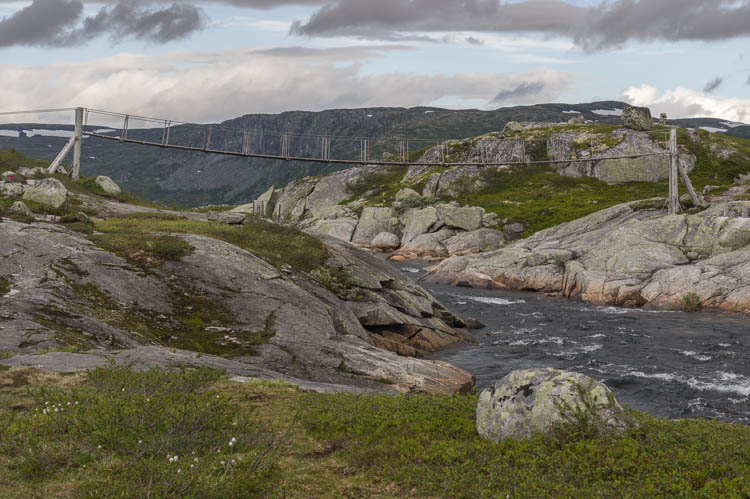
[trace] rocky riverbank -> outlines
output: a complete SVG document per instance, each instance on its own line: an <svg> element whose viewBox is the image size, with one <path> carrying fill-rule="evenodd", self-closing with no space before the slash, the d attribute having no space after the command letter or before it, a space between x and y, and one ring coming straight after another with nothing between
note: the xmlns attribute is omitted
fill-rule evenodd
<svg viewBox="0 0 750 499"><path fill-rule="evenodd" d="M85 369L112 361L143 366L216 366L236 375L288 380L316 389L344 389L454 393L472 388L472 375L445 363L419 359L420 354L469 339L463 321L444 308L432 296L378 258L327 236L312 237L289 227L278 226L253 218L233 227L203 220L193 214L166 213L108 201L94 194L69 191L53 179L41 179L30 186L12 178L6 185L21 185L29 193L34 186L54 185L58 191L58 216L45 219L9 211L11 218L0 218L0 365L66 371ZM86 202L90 216L69 215Z"/></svg>
<svg viewBox="0 0 750 499"><path fill-rule="evenodd" d="M599 305L640 306L663 309L701 308L746 313L750 313L750 203L741 201L717 204L702 213L668 216L660 209L661 199L619 205L539 233L502 249L484 254L450 258L430 268L429 279L465 286L527 290L561 295Z"/></svg>

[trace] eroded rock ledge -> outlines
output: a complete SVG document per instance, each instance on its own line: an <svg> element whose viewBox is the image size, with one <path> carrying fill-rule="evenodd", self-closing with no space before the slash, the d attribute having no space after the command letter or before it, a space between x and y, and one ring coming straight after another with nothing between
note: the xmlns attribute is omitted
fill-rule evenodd
<svg viewBox="0 0 750 499"><path fill-rule="evenodd" d="M0 222L0 274L6 284L0 287L0 350L10 357L0 361L4 366L32 366L54 370L86 369L109 359L141 365L217 365L238 376L256 376L312 382L316 386L350 385L365 389L451 393L468 390L474 384L472 375L448 364L414 358L421 352L468 339L463 323L425 291L376 258L331 238L322 238L332 254L330 265L338 265L351 275L354 301L340 298L307 273L278 269L237 246L207 236L179 235L195 249L190 256L147 270L101 249L82 236L58 225L41 223L27 224L6 220Z"/></svg>
<svg viewBox="0 0 750 499"><path fill-rule="evenodd" d="M663 200L650 200L619 205L538 233L531 237L490 253L450 258L430 268L429 279L476 287L492 287L560 294L598 305L641 306L663 309L683 308L687 299L695 306L750 314L750 220L747 216L750 202L737 202L715 205L700 214L667 216L658 208Z"/></svg>

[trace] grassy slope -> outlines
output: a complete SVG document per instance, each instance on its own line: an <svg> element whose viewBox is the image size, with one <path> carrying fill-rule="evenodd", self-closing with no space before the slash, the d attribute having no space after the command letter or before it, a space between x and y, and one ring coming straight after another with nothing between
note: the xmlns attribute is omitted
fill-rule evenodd
<svg viewBox="0 0 750 499"><path fill-rule="evenodd" d="M621 436L577 438L574 427L564 429L557 438L541 436L524 442L510 441L497 444L477 438L474 419L476 396L374 396L302 394L287 385L262 382L241 385L227 382L213 371L136 373L121 369L104 369L85 376L44 374L22 369L0 373L0 497L58 496L112 496L223 497L249 496L322 497L404 496L495 497L601 496L608 497L742 497L750 494L750 428L705 420L664 421L635 413L640 426ZM63 411L43 414L52 405ZM180 457L170 463L167 455Z"/></svg>

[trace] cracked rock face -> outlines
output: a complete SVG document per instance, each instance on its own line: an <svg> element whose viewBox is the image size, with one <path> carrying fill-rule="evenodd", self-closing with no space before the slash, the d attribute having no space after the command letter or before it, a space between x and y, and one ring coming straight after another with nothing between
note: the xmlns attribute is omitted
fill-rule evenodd
<svg viewBox="0 0 750 499"><path fill-rule="evenodd" d="M585 410L587 401L591 406L602 426L615 430L625 428L627 418L624 410L605 385L585 375L554 369L533 369L513 372L480 393L476 412L477 430L482 437L497 441L509 438L524 439L539 433L547 433L561 423L570 422L571 412L578 408Z"/></svg>
<svg viewBox="0 0 750 499"><path fill-rule="evenodd" d="M422 289L385 263L346 244L325 237L333 262L354 277L361 301L344 301L304 273L280 271L252 254L226 242L198 235L181 235L195 250L179 261L145 269L98 248L82 236L55 224L24 224L3 219L0 224L0 275L11 284L0 300L0 350L14 354L0 363L12 367L33 366L50 369L77 370L92 367L109 358L122 362L134 361L146 365L215 365L239 376L258 376L381 391L418 391L449 393L468 390L473 384L473 376L446 363L401 356L394 352L415 354L467 339L462 322ZM185 331L199 313L212 314L198 330ZM376 326L368 324L368 306L379 310L381 317ZM381 349L386 332L394 343L394 349ZM210 346L201 353L189 353L191 345ZM36 353L63 347L76 352ZM247 342L263 332L268 342Z"/></svg>
<svg viewBox="0 0 750 499"><path fill-rule="evenodd" d="M430 279L467 285L557 293L598 305L643 306L665 309L682 308L685 295L694 294L700 297L700 306L736 312L750 313L750 219L741 216L749 211L743 202L715 206L700 214L667 216L655 208L659 201L622 204L538 233L531 237L494 252L451 258L431 268Z"/></svg>

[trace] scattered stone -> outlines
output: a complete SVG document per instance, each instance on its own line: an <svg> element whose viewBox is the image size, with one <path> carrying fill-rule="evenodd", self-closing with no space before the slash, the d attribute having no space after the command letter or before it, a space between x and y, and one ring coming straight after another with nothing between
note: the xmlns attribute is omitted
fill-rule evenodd
<svg viewBox="0 0 750 499"><path fill-rule="evenodd" d="M626 106L623 112L622 117L621 117L623 125L628 128L639 131L646 131L651 130L653 123L652 116L649 108L645 107Z"/></svg>
<svg viewBox="0 0 750 499"><path fill-rule="evenodd" d="M400 202L419 199L421 198L421 195L412 189L408 188L404 188L399 191L395 196L395 200Z"/></svg>
<svg viewBox="0 0 750 499"><path fill-rule="evenodd" d="M487 326L479 321L479 320L471 318L469 318L464 320L465 326L468 329L475 330L482 329L486 327Z"/></svg>
<svg viewBox="0 0 750 499"><path fill-rule="evenodd" d="M525 439L540 433L548 433L565 423L575 423L575 410L582 410L601 433L623 431L629 425L629 418L610 390L603 384L585 375L549 368L514 371L481 393L476 410L478 432L482 437L496 441L507 439Z"/></svg>
<svg viewBox="0 0 750 499"><path fill-rule="evenodd" d="M499 222L499 216L495 213L490 212L484 214L482 218L482 223L484 227L489 228L494 228L498 226Z"/></svg>
<svg viewBox="0 0 750 499"><path fill-rule="evenodd" d="M16 172L10 171L6 171L1 174L0 175L0 179L1 177L3 181L8 182L13 182L19 180L18 174Z"/></svg>
<svg viewBox="0 0 750 499"><path fill-rule="evenodd" d="M99 176L95 178L94 183L107 194L115 196L121 194L121 189L110 177L106 176Z"/></svg>
<svg viewBox="0 0 750 499"><path fill-rule="evenodd" d="M703 189L702 193L705 195L714 190L722 188L720 187L722 186L710 185L706 185Z"/></svg>
<svg viewBox="0 0 750 499"><path fill-rule="evenodd" d="M692 207L694 204L692 198L689 193L684 193L686 194L682 194L679 198L679 201L682 206L688 208Z"/></svg>
<svg viewBox="0 0 750 499"><path fill-rule="evenodd" d="M67 198L67 190L63 184L58 180L53 178L46 178L41 180L36 184L25 189L23 196L24 201L29 201L34 202L56 209L60 209L65 205Z"/></svg>
<svg viewBox="0 0 750 499"><path fill-rule="evenodd" d="M11 199L23 196L25 189L23 184L17 183L4 183L0 189L0 197L7 198Z"/></svg>
<svg viewBox="0 0 750 499"><path fill-rule="evenodd" d="M13 203L10 209L9 208L10 213L23 216L31 216L31 212L25 203L21 201L17 201Z"/></svg>
<svg viewBox="0 0 750 499"><path fill-rule="evenodd" d="M518 223L510 223L512 224L507 224L503 226L503 231L508 239L516 239L525 232L526 228L525 228L524 224Z"/></svg>
<svg viewBox="0 0 750 499"><path fill-rule="evenodd" d="M389 258L389 259L393 261L399 262L403 262L401 263L408 261L408 260L405 256L401 255L394 255Z"/></svg>
<svg viewBox="0 0 750 499"><path fill-rule="evenodd" d="M372 240L371 247L374 249L382 251L391 251L395 250L399 248L401 244L401 240L397 235L387 232L381 232Z"/></svg>
<svg viewBox="0 0 750 499"><path fill-rule="evenodd" d="M579 115L569 119L568 122L569 125L581 125L585 124L585 118L583 115Z"/></svg>

